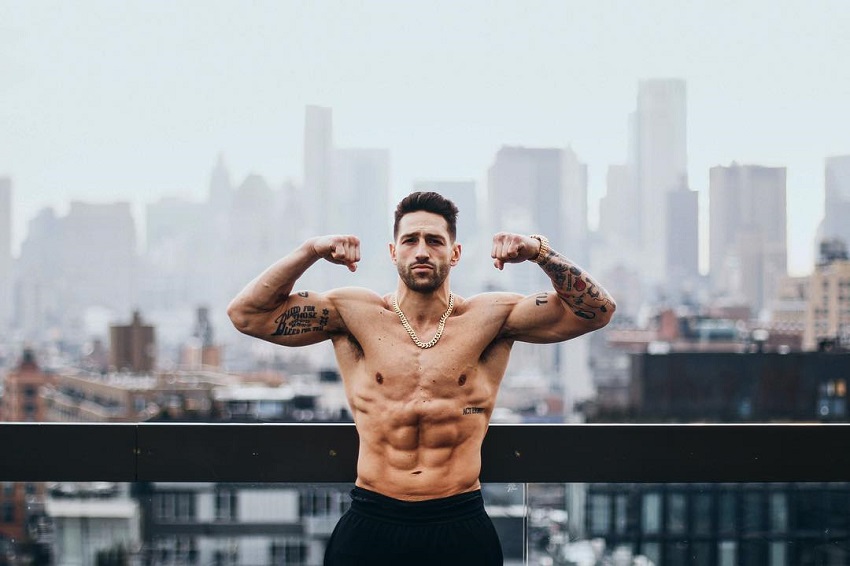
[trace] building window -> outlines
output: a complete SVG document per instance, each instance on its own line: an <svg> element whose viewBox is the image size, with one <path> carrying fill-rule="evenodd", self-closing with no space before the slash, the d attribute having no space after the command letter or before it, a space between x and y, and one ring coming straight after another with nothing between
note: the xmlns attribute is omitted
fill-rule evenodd
<svg viewBox="0 0 850 566"><path fill-rule="evenodd" d="M224 520L229 521L237 519L237 494L235 490L220 490L216 492L215 501L215 516L217 520Z"/></svg>
<svg viewBox="0 0 850 566"><path fill-rule="evenodd" d="M787 531L788 525L788 505L787 494L783 493L771 493L769 502L770 511L770 523L771 531L775 533L783 533ZM771 549L771 554L773 553L773 549Z"/></svg>
<svg viewBox="0 0 850 566"><path fill-rule="evenodd" d="M682 493L673 493L668 494L667 509L667 531L673 534L680 534L686 532L687 526L687 515L686 496Z"/></svg>
<svg viewBox="0 0 850 566"><path fill-rule="evenodd" d="M660 533L661 525L661 495L658 493L646 493L643 495L642 508L642 514L643 532L650 534Z"/></svg>
<svg viewBox="0 0 850 566"><path fill-rule="evenodd" d="M6 502L3 504L2 519L4 523L13 523L15 520L15 513L14 504L11 502Z"/></svg>
<svg viewBox="0 0 850 566"><path fill-rule="evenodd" d="M605 534L609 532L611 527L611 511L610 507L611 503L610 496L603 494L596 494L590 496L588 500L589 504L590 528L592 534Z"/></svg>
<svg viewBox="0 0 850 566"><path fill-rule="evenodd" d="M615 504L614 529L617 534L623 534L627 532L628 528L628 496L624 494L619 494L615 496Z"/></svg>
<svg viewBox="0 0 850 566"><path fill-rule="evenodd" d="M308 558L308 550L307 545L303 542L295 540L296 541L278 541L271 544L270 549L270 564L273 566L296 565L305 564Z"/></svg>
<svg viewBox="0 0 850 566"><path fill-rule="evenodd" d="M14 482L2 482L2 492L5 497L12 497L14 493L14 486L15 486Z"/></svg>
<svg viewBox="0 0 850 566"><path fill-rule="evenodd" d="M759 492L750 492L744 494L743 503L743 530L748 533L760 532L764 529L763 494Z"/></svg>
<svg viewBox="0 0 850 566"><path fill-rule="evenodd" d="M722 492L719 498L719 515L718 530L725 533L735 533L738 527L736 503L735 493L731 492Z"/></svg>
<svg viewBox="0 0 850 566"><path fill-rule="evenodd" d="M785 542L780 541L770 542L769 553L769 566L787 566L787 547Z"/></svg>
<svg viewBox="0 0 850 566"><path fill-rule="evenodd" d="M720 541L718 544L718 566L737 566L737 545L735 541Z"/></svg>
<svg viewBox="0 0 850 566"><path fill-rule="evenodd" d="M707 535L711 533L712 529L712 498L710 494L706 493L699 493L694 496L693 503L693 530L696 535Z"/></svg>
<svg viewBox="0 0 850 566"><path fill-rule="evenodd" d="M693 557L692 566L713 566L714 562L711 555L712 545L707 542L695 542L691 544L691 553Z"/></svg>

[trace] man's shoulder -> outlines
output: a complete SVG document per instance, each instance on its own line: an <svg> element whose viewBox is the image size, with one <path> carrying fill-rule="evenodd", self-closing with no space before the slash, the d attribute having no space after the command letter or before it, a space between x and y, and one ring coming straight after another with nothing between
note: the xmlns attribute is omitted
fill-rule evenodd
<svg viewBox="0 0 850 566"><path fill-rule="evenodd" d="M360 304L364 305L373 304L377 305L385 303L385 298L380 295L373 290L361 287L341 287L330 290L324 294L337 304Z"/></svg>
<svg viewBox="0 0 850 566"><path fill-rule="evenodd" d="M464 301L472 308L490 308L502 306L512 306L523 299L523 295L517 293L507 292L484 292L472 296Z"/></svg>

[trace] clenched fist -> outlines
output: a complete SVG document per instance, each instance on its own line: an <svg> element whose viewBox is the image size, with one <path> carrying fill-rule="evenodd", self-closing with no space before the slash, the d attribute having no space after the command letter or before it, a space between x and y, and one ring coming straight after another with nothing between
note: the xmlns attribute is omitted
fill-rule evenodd
<svg viewBox="0 0 850 566"><path fill-rule="evenodd" d="M344 265L352 272L356 271L358 262L360 261L360 240L356 236L348 235L328 235L315 238L312 245L315 253L321 258L323 258L332 263Z"/></svg>
<svg viewBox="0 0 850 566"><path fill-rule="evenodd" d="M494 266L501 271L506 263L519 263L530 259L536 257L540 250L540 240L523 235L504 232L500 232L494 235L491 256L494 260Z"/></svg>

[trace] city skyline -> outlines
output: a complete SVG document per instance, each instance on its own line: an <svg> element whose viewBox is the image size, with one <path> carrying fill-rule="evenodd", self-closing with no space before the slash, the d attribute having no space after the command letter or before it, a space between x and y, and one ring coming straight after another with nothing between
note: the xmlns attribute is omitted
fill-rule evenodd
<svg viewBox="0 0 850 566"><path fill-rule="evenodd" d="M571 148L587 166L591 225L595 225L608 167L627 161L628 115L634 111L639 80L651 78L681 78L687 85L689 187L700 192L700 213L706 215L709 168L734 163L788 168L788 244L790 273L808 273L813 265L816 228L823 216L824 164L828 157L850 153L850 116L843 103L850 95L850 76L838 72L850 52L850 40L841 28L850 13L846 3L749 2L741 7L719 2L670 10L664 2L580 4L569 2L470 4L295 3L267 4L183 3L165 8L134 2L117 8L105 3L33 4L1 1L0 14L0 76L4 77L0 108L0 175L13 179L14 249L18 250L28 222L45 205L66 209L71 200L131 202L141 225L143 205L165 196L205 199L210 170L221 151L236 182L252 173L263 175L274 188L291 179L302 181L303 108L308 104L333 107L335 136L340 147L389 149L392 195L403 195L421 179L473 179L481 191L488 168L501 145Z"/></svg>

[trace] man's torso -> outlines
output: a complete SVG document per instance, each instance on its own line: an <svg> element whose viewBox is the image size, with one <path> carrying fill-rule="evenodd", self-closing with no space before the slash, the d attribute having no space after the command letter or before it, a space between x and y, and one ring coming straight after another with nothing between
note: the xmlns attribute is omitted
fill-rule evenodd
<svg viewBox="0 0 850 566"><path fill-rule="evenodd" d="M390 306L390 298L362 292L335 302L349 333L333 336L334 348L360 439L357 485L399 499L412 500L444 497L479 488L480 448L494 407L499 386L507 364L512 342L498 336L515 299L509 294L480 295L469 300L457 298L454 312L447 321L441 340L431 349L422 349L415 345ZM428 341L437 329L423 329L422 340Z"/></svg>

